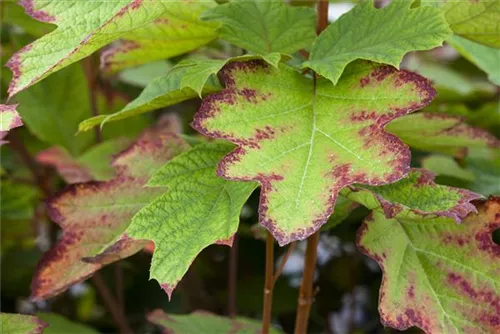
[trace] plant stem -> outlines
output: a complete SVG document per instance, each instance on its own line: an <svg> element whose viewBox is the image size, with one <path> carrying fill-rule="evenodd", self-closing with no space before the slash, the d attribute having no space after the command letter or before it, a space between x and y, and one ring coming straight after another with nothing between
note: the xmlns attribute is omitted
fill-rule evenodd
<svg viewBox="0 0 500 334"><path fill-rule="evenodd" d="M233 244L229 251L228 286L228 314L231 318L235 317L237 313L236 302L236 292L237 280L238 258L238 234L234 234Z"/></svg>
<svg viewBox="0 0 500 334"><path fill-rule="evenodd" d="M267 230L266 245L266 254L265 273L264 296L263 313L262 334L268 334L269 332L271 320L272 302L272 296L274 281L273 273L274 259L274 239L271 233Z"/></svg>
<svg viewBox="0 0 500 334"><path fill-rule="evenodd" d="M133 333L131 328L129 326L125 317L118 304L112 295L104 280L99 272L96 272L91 279L103 301L120 331L120 333Z"/></svg>
<svg viewBox="0 0 500 334"><path fill-rule="evenodd" d="M273 279L273 286L274 286L282 271L285 265L293 251L296 247L296 242L292 242L289 246L280 263L277 269L274 274Z"/></svg>

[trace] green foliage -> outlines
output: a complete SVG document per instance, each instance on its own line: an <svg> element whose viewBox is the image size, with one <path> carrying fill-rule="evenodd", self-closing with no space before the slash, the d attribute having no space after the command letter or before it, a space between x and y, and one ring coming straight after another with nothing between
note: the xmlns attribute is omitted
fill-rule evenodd
<svg viewBox="0 0 500 334"><path fill-rule="evenodd" d="M8 131L12 129L23 125L21 118L17 110L17 105L0 105L0 144L3 142L1 141Z"/></svg>
<svg viewBox="0 0 500 334"><path fill-rule="evenodd" d="M100 333L87 326L73 322L69 320L62 316L52 313L37 313L37 317L50 325L43 331L43 334L95 334Z"/></svg>
<svg viewBox="0 0 500 334"><path fill-rule="evenodd" d="M47 328L47 324L43 322L36 317L27 315L16 314L0 313L0 328L2 333L9 334L41 334L46 326Z"/></svg>
<svg viewBox="0 0 500 334"><path fill-rule="evenodd" d="M412 1L393 1L386 7L382 9L375 9L371 0L362 2L323 31L314 43L309 60L302 65L311 69L336 84L347 65L358 58L388 64L398 68L403 57L407 52L415 50L427 50L439 46L451 33L442 15L438 10L427 6L410 9Z"/></svg>

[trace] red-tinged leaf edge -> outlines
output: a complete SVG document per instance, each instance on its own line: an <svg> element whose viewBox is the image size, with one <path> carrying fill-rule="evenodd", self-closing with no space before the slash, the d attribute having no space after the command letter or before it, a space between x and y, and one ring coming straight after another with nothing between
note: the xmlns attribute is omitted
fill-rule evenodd
<svg viewBox="0 0 500 334"><path fill-rule="evenodd" d="M408 174L410 167L411 154L408 146L402 142L399 138L385 130L385 126L392 120L422 108L429 104L437 94L430 81L416 73L405 70L400 70L388 65L382 65L360 80L360 86L364 87L372 80L381 81L390 74L395 72L399 74L398 82L403 83L410 82L414 84L416 89L421 93L422 99L420 103L414 103L405 108L398 108L388 117L380 117L377 121L381 136L391 143L391 150L399 152L400 157L396 162L395 172L383 178L368 180L363 175L345 180L332 190L329 207L322 216L317 218L311 227L302 231L288 235L281 231L271 219L267 217L268 204L267 193L272 190L272 183L280 179L281 175L261 175L254 178L244 178L230 177L224 174L228 165L235 161L240 160L240 156L246 153L244 146L259 145L258 140L269 137L267 133L257 133L254 141L243 140L218 131L211 131L204 127L203 123L205 119L209 118L219 111L216 105L219 101L232 104L234 95L242 95L251 100L255 100L255 92L248 89L241 89L236 87L232 72L240 70L250 72L254 72L259 69L267 70L271 67L261 60L252 60L244 62L232 62L225 65L218 74L221 84L225 88L221 91L210 95L204 98L198 111L194 116L191 127L200 133L209 137L220 139L224 139L239 146L222 158L218 165L217 175L229 180L240 181L258 181L261 186L259 205L259 222L268 229L281 246L296 240L304 240L318 230L328 219L333 212L338 193L343 187L356 183L377 186L398 181ZM341 175L350 166L344 165L332 170L333 174ZM365 112L354 117L360 117L364 120L372 116Z"/></svg>
<svg viewBox="0 0 500 334"><path fill-rule="evenodd" d="M15 113L15 117L13 122L10 127L7 131L0 131L0 145L5 143L7 142L3 140L8 133L8 131L14 129L12 128L20 127L24 124L23 123L21 118L17 111L17 108L18 104L7 105L1 104L0 105L0 115L4 112L13 112Z"/></svg>
<svg viewBox="0 0 500 334"><path fill-rule="evenodd" d="M75 161L69 154L59 147L50 147L50 148L40 151L35 158L38 163L49 166L54 167L67 184L76 183L84 183L92 180L91 172L89 169Z"/></svg>

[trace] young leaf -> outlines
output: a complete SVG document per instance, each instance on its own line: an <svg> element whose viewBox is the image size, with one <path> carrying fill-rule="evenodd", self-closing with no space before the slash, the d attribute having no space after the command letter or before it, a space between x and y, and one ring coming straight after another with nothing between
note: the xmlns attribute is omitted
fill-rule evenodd
<svg viewBox="0 0 500 334"><path fill-rule="evenodd" d="M276 67L281 59L281 54L291 54L298 50L309 46L316 37L314 28L315 22L315 15L314 10L307 8L299 8L287 6L283 1L265 0L256 0L252 1L233 1L214 8L202 14L203 19L220 21L222 25L220 29L220 37L239 47L250 51L254 54L260 56L267 62Z"/></svg>
<svg viewBox="0 0 500 334"><path fill-rule="evenodd" d="M105 181L111 179L114 175L114 170L111 165L112 157L128 147L131 141L122 138L122 139L109 140L98 144L88 150L77 158L72 157L64 148L58 147L52 147L39 152L36 157L37 162L46 165L55 167L61 177L68 183L79 183L91 181Z"/></svg>
<svg viewBox="0 0 500 334"><path fill-rule="evenodd" d="M467 153L467 149L478 148L483 148L498 149L500 146L500 140L485 130L470 126L460 117L442 114L432 113L416 113L393 121L387 126L387 130L401 138L407 144L422 151L436 152L458 156L462 156Z"/></svg>
<svg viewBox="0 0 500 334"><path fill-rule="evenodd" d="M23 123L19 114L17 111L17 105L6 105L0 104L0 144L4 143L3 139L11 129L22 126Z"/></svg>
<svg viewBox="0 0 500 334"><path fill-rule="evenodd" d="M342 191L342 194L351 200L359 203L372 210L376 209L380 207L382 211L390 219L402 211L423 215L428 214L447 217L454 219L458 223L471 212L476 212L475 207L470 202L481 197L481 196L468 190L438 185L433 182L435 175L429 171L423 170L412 170L407 177L395 183L376 187L364 186L352 186Z"/></svg>
<svg viewBox="0 0 500 334"><path fill-rule="evenodd" d="M0 332L7 334L41 334L48 324L42 321L38 318L34 316L18 314L0 313Z"/></svg>
<svg viewBox="0 0 500 334"><path fill-rule="evenodd" d="M7 65L13 72L13 78L8 90L10 96L36 83L55 72L89 55L101 47L115 40L130 31L148 24L161 16L168 5L168 1L119 0L113 1L104 1L94 0L90 1L72 0L61 1L55 0L26 0L20 2L28 14L39 21L56 24L57 29L28 45L16 53L9 61Z"/></svg>
<svg viewBox="0 0 500 334"><path fill-rule="evenodd" d="M403 57L407 52L417 50L427 50L441 45L444 40L450 36L451 32L443 16L438 9L426 6L410 9L412 1L393 0L388 6L381 9L374 9L372 0L363 1L324 30L313 45L309 61L304 62L303 66L311 69L336 84L347 64L357 59L362 59L389 64L398 68Z"/></svg>
<svg viewBox="0 0 500 334"><path fill-rule="evenodd" d="M229 318L220 316L204 311L196 311L188 315L165 314L162 310L156 310L148 314L148 320L164 329L169 333L175 334L188 333L201 333L234 334L257 333L261 330L262 324L258 321L242 317ZM270 333L277 334L281 332L274 328L270 328Z"/></svg>
<svg viewBox="0 0 500 334"><path fill-rule="evenodd" d="M431 215L423 215L405 210L388 219L381 210L375 210L363 224L358 232L358 246L362 252L376 260L383 271L383 279L380 291L379 310L383 324L402 331L414 325L429 333L495 333L500 331L500 282L498 278L500 258L500 246L492 241L492 232L500 226L500 198L492 198L478 206L478 214L471 214L460 224L447 217Z"/></svg>
<svg viewBox="0 0 500 334"><path fill-rule="evenodd" d="M137 98L128 104L121 110L115 113L108 115L102 115L90 118L80 123L79 130L81 132L87 131L98 125L102 126L106 123L123 119L141 114L146 112L176 104L186 100L194 98L198 96L194 90L188 87L182 85L181 81L187 68L180 67L178 68L173 68L166 76L160 77L152 81L142 92ZM209 79L202 92L203 95L220 90L220 86L216 78Z"/></svg>
<svg viewBox="0 0 500 334"><path fill-rule="evenodd" d="M477 66L487 74L490 81L496 85L500 85L500 47L495 48L482 45L458 36L452 36L448 41L459 53Z"/></svg>
<svg viewBox="0 0 500 334"><path fill-rule="evenodd" d="M254 182L234 182L225 180L216 176L217 162L234 148L232 144L209 143L197 145L189 151L179 155L153 174L148 186L169 188L167 192L142 209L135 215L125 233L123 238L147 239L156 242L149 277L156 279L169 296L198 254L209 245L217 243L231 246L233 237L238 228L241 208L258 184Z"/></svg>
<svg viewBox="0 0 500 334"><path fill-rule="evenodd" d="M399 180L408 172L410 155L408 148L394 136L385 132L384 127L391 120L423 107L431 101L435 93L428 81L414 73L365 62L351 66L336 87L327 80L319 79L317 83L283 64L278 70L258 61L229 63L220 73L226 87L223 91L205 98L193 121L193 128L211 137L226 139L240 146L220 161L218 175L234 180L255 180L261 182L260 220L272 233L281 245L307 237L325 223L331 213L340 189L352 183L379 185Z"/></svg>
<svg viewBox="0 0 500 334"><path fill-rule="evenodd" d="M43 334L97 334L100 333L90 327L77 323L73 322L62 316L58 314L52 313L36 313L37 317L43 321L49 324L47 328L43 332Z"/></svg>
<svg viewBox="0 0 500 334"><path fill-rule="evenodd" d="M112 165L116 168L116 177L108 182L93 182L71 185L68 189L51 199L48 205L48 211L50 218L61 226L64 231L63 236L54 247L45 253L35 273L32 284L32 299L44 299L61 292L71 285L84 279L106 264L131 255L138 251L145 245L145 241L135 241L127 240L115 245L114 240L125 230L134 214L165 190L155 188L145 188L144 186L153 172L174 156L187 149L187 144L171 131L171 127L167 125L145 131L136 143L116 157ZM107 249L108 251L99 263L84 263L81 258L92 257ZM112 249L107 248L114 245Z"/></svg>
<svg viewBox="0 0 500 334"><path fill-rule="evenodd" d="M124 42L108 49L102 54L101 61L104 71L112 73L122 70L122 69L176 56L195 49L208 43L217 37L216 29L218 24L202 21L198 18L201 12L213 7L217 4L211 0L195 1L188 4L183 1L172 2L161 17L144 27L133 30L122 36Z"/></svg>

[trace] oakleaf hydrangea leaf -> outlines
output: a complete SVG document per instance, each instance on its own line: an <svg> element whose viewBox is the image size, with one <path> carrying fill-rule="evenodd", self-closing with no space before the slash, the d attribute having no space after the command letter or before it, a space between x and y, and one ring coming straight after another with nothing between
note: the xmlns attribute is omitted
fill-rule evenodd
<svg viewBox="0 0 500 334"><path fill-rule="evenodd" d="M38 318L34 316L28 315L18 314L0 313L0 332L4 334L41 334L48 324L42 321Z"/></svg>
<svg viewBox="0 0 500 334"><path fill-rule="evenodd" d="M36 157L37 162L46 165L54 167L66 183L79 183L91 181L105 181L111 179L114 175L114 170L111 164L112 158L127 147L131 142L126 139L115 139L106 141L98 144L88 150L76 159L63 148L59 147L52 147L39 152Z"/></svg>
<svg viewBox="0 0 500 334"><path fill-rule="evenodd" d="M242 317L229 318L220 316L204 311L196 311L188 315L167 314L161 310L156 310L148 314L148 320L164 329L169 333L175 334L202 333L232 334L255 333L260 332L262 325L259 321ZM270 333L275 334L282 333L278 330L271 327Z"/></svg>
<svg viewBox="0 0 500 334"><path fill-rule="evenodd" d="M436 94L427 80L409 71L398 71L392 67L364 62L351 66L336 87L328 80L320 79L316 82L284 64L277 69L258 61L231 63L225 66L220 74L225 85L225 89L204 99L200 108L194 119L193 127L202 133L211 137L226 139L240 146L223 158L218 167L218 175L233 180L255 180L261 182L260 222L270 230L281 245L296 240L306 238L324 224L332 212L338 192L344 187L353 183L379 185L400 180L409 170L410 153L408 147L383 129L389 121L427 105Z"/></svg>
<svg viewBox="0 0 500 334"><path fill-rule="evenodd" d="M36 83L51 74L89 55L101 47L115 40L132 30L148 24L161 16L168 5L168 1L128 0L103 1L97 0L85 1L77 0L25 0L20 2L24 7L27 13L39 21L56 24L58 28L20 50L11 58L7 65L13 71L13 78L9 87L10 96Z"/></svg>
<svg viewBox="0 0 500 334"><path fill-rule="evenodd" d="M103 265L131 255L140 250L145 245L144 241L125 240L116 245L114 241L125 230L134 214L164 191L159 188L148 188L144 187L152 173L173 157L188 148L187 144L171 131L172 127L167 124L148 130L129 148L121 153L113 162L117 176L108 182L94 182L75 184L54 197L48 204L49 217L63 228L63 236L43 257L35 273L32 284L32 299L44 299L59 293L71 285L88 277ZM101 256L99 260L83 262L82 258L91 258L107 249L106 256ZM113 244L112 250L107 248Z"/></svg>
<svg viewBox="0 0 500 334"><path fill-rule="evenodd" d="M469 181L473 181L475 178L474 173L461 167L455 160L455 159L449 156L437 155L431 155L421 160L422 167L435 173L439 175L443 175L452 177L463 180Z"/></svg>
<svg viewBox="0 0 500 334"><path fill-rule="evenodd" d="M156 279L169 296L198 254L207 246L217 243L231 246L233 237L239 226L239 215L243 205L257 186L256 182L232 182L216 176L217 164L222 157L233 149L234 145L226 143L209 143L197 145L189 151L179 155L153 174L148 186L169 188L167 192L142 209L135 215L125 233L125 238L154 240L155 246L149 277Z"/></svg>
<svg viewBox="0 0 500 334"><path fill-rule="evenodd" d="M387 217L391 218L404 210L419 214L432 214L436 216L442 216L449 217L459 222L471 212L476 212L475 207L470 202L481 197L481 196L465 189L455 188L436 184L433 182L435 175L431 172L421 169L413 169L406 178L394 183L376 187L364 186L351 186L342 191L342 194L350 199L359 203L372 210L376 209L380 207Z"/></svg>
<svg viewBox="0 0 500 334"><path fill-rule="evenodd" d="M438 9L426 6L410 9L412 1L393 0L388 6L381 9L375 9L371 0L363 1L350 11L345 14L323 31L314 44L309 59L302 66L310 68L319 74L327 78L336 84L340 77L346 65L357 59L363 59L392 65L398 68L403 57L408 51L427 50L442 45L443 41L450 36L451 32L443 16Z"/></svg>
<svg viewBox="0 0 500 334"><path fill-rule="evenodd" d="M17 111L17 105L6 105L0 104L0 144L4 142L3 139L11 129L22 126L23 123L19 114Z"/></svg>
<svg viewBox="0 0 500 334"><path fill-rule="evenodd" d="M112 73L126 68L176 56L195 49L208 43L218 36L216 29L218 25L212 22L204 22L198 18L200 13L217 5L213 0L203 0L190 3L179 1L172 2L165 11L163 15L145 27L135 29L122 36L123 43L109 48L102 54L101 65L104 71Z"/></svg>
<svg viewBox="0 0 500 334"><path fill-rule="evenodd" d="M496 149L500 148L500 140L485 130L468 125L461 117L443 114L433 113L416 113L393 121L387 126L387 130L401 138L407 144L417 149L432 152L436 152L458 156L462 156L467 153L467 149L477 148Z"/></svg>
<svg viewBox="0 0 500 334"><path fill-rule="evenodd" d="M186 67L173 68L166 76L159 77L150 82L139 96L128 104L121 110L115 113L108 115L102 115L90 118L80 123L79 128L79 132L87 131L98 125L102 126L106 123L121 120L130 117L142 114L146 112L176 104L186 100L198 97L197 93L193 89L183 85L182 80L187 69ZM202 93L204 95L220 90L220 85L215 77L210 77L203 88Z"/></svg>
<svg viewBox="0 0 500 334"><path fill-rule="evenodd" d="M253 1L233 1L209 10L201 15L203 19L221 21L220 37L239 47L248 50L252 53L260 56L273 66L277 66L281 58L281 54L291 54L298 50L309 46L316 37L315 28L315 11L309 8L291 7L286 5L283 1L265 0L255 0Z"/></svg>
<svg viewBox="0 0 500 334"><path fill-rule="evenodd" d="M37 317L50 325L43 331L43 334L98 334L98 332L92 328L82 324L73 322L62 316L58 314L54 313L36 313Z"/></svg>
<svg viewBox="0 0 500 334"><path fill-rule="evenodd" d="M500 331L500 246L492 241L492 232L500 226L500 198L492 198L486 202L478 204L478 214L471 214L459 225L452 219L442 216L419 214L405 210L388 219L382 210L375 210L365 221L358 232L358 246L362 252L376 260L384 272L379 300L379 310L383 324L402 331L414 325L429 333L496 333Z"/></svg>

